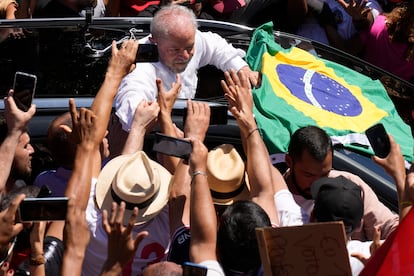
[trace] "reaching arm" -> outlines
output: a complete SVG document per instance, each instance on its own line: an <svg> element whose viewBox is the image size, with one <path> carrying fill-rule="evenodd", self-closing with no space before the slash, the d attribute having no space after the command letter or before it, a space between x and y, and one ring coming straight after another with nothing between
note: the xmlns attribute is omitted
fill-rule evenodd
<svg viewBox="0 0 414 276"><path fill-rule="evenodd" d="M233 71L225 73L226 81L221 82L223 88L225 92L225 96L228 100L230 105L230 110L235 117L240 128L241 135L247 158L247 171L251 185L251 200L260 205L267 213L272 223L278 225L278 218L276 212L273 198L274 194L272 182L272 167L267 149L260 135L259 130L253 115L253 99L249 81L242 71L238 75Z"/></svg>
<svg viewBox="0 0 414 276"><path fill-rule="evenodd" d="M404 159L401 153L400 147L395 141L391 135L388 135L390 140L391 147L390 148L390 152L386 158L380 158L376 156L373 157L374 161L378 164L393 178L397 188L398 199L399 203L399 209L400 221L406 215L411 208L414 202L414 198L411 198L409 191L410 190L409 185L406 181L406 172L405 168Z"/></svg>
<svg viewBox="0 0 414 276"><path fill-rule="evenodd" d="M207 149L200 140L192 139L193 151L190 157L190 169L192 176L191 187L190 220L191 230L190 253L190 261L197 263L207 260L216 260L217 220L206 173L207 157L208 152Z"/></svg>
<svg viewBox="0 0 414 276"><path fill-rule="evenodd" d="M0 146L0 189L0 193L4 192L6 183L10 173L15 153L16 148L19 142L19 139L21 135L25 130L31 118L34 116L36 108L33 104L27 112L22 111L18 109L13 98L13 92L14 91L10 90L8 96L4 98L4 102L5 108L4 112L8 131L7 135L3 142Z"/></svg>
<svg viewBox="0 0 414 276"><path fill-rule="evenodd" d="M155 125L160 108L157 102L150 102L148 103L144 100L142 100L137 107L135 111L134 117L130 131L122 152L122 154L127 154L134 153L138 151L143 149L145 133Z"/></svg>
<svg viewBox="0 0 414 276"><path fill-rule="evenodd" d="M190 225L190 197L191 187L190 185L191 179L188 162L181 160L176 168L170 191L170 199L169 203L170 209L169 216L170 214L170 221L171 235L182 225ZM185 129L185 138L197 139L203 142L209 125L210 109L208 104L199 102L194 102L188 99L187 104L187 118L184 129Z"/></svg>
<svg viewBox="0 0 414 276"><path fill-rule="evenodd" d="M138 41L130 39L131 40L125 40L119 50L118 49L115 42L112 43L112 55L110 59L104 80L92 104L91 109L95 114L97 118L97 137L102 137L101 142L106 133L110 115L112 110L113 101L117 92L122 79L135 67L135 59L138 46ZM100 171L101 164L97 164L93 167L93 177L97 177Z"/></svg>
<svg viewBox="0 0 414 276"><path fill-rule="evenodd" d="M161 79L157 79L156 81L158 92L158 96L157 100L159 104L160 108L159 116L158 118L161 132L169 136L177 137L177 128L173 122L171 115L173 108L175 102L177 98L181 88L181 77L177 74L176 78L176 82L172 83L172 88L168 91L164 91L163 85ZM172 173L174 174L180 160L175 157L163 155L162 160L163 165Z"/></svg>

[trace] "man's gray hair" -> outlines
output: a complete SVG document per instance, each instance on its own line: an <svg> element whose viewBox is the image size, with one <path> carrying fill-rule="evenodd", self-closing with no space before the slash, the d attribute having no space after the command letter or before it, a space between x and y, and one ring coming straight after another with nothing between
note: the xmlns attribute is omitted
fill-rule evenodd
<svg viewBox="0 0 414 276"><path fill-rule="evenodd" d="M150 26L150 30L153 37L160 38L168 38L170 34L176 32L177 30L183 23L192 25L195 31L198 27L198 26L194 12L188 8L184 6L175 4L169 4L171 5L164 6L157 12L153 18Z"/></svg>

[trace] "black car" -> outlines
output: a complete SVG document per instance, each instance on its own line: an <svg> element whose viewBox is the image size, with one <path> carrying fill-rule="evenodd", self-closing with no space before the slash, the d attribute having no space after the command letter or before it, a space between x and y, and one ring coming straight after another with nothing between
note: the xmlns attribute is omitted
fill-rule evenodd
<svg viewBox="0 0 414 276"><path fill-rule="evenodd" d="M78 107L91 105L92 101L102 82L110 54L110 47L113 40L120 42L127 37L141 38L149 34L149 25L152 18L137 18L69 18L61 19L0 20L0 28L22 28L26 38L18 39L9 38L0 43L0 90L6 93L13 85L15 71L27 72L37 75L37 86L34 102L37 106L37 112L29 126L32 141L37 151L33 163L35 176L42 170L55 166L45 147L45 138L48 126L51 120L68 109L68 98L74 97ZM381 80L390 96L394 101L401 116L407 123L412 124L411 111L413 104L414 86L384 71L357 58L328 46L286 33L275 31L274 38L284 49L294 45L308 51L313 51L320 57L342 64L371 78ZM334 156L334 169L350 171L358 175L370 185L383 203L394 211L398 212L396 188L391 178L367 156L336 146ZM208 101L211 105L220 106L227 105L219 82L223 77L223 72L207 65L199 71L199 80L196 98ZM237 48L247 49L253 32L252 28L230 23L217 21L199 20L200 30L208 30L219 34L224 37ZM223 143L231 143L241 150L241 143L239 131L236 121L229 113L225 113L226 118L221 118L220 124L210 125L206 139L206 144L210 148ZM185 101L178 101L175 106L173 117L178 126L182 126ZM151 134L146 137L145 149L150 150L155 135ZM278 168L283 169L283 164L279 164ZM1 101L0 108L4 108Z"/></svg>

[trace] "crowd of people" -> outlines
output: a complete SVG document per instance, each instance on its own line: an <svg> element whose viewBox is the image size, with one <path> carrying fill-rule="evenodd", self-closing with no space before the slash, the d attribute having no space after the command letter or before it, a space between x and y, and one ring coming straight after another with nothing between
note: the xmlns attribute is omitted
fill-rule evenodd
<svg viewBox="0 0 414 276"><path fill-rule="evenodd" d="M37 109L34 105L26 112L17 109L11 89L4 99L4 121L0 126L0 189L1 195L0 230L0 275L16 275L28 272L33 275L182 275L192 262L207 271L207 275L259 275L263 272L255 228L301 225L311 222L343 221L347 235L349 256L353 274L357 275L375 249L395 230L414 202L413 190L413 172L406 173L404 161L399 148L390 135L391 153L385 158L373 158L396 182L400 207L400 214L395 214L382 204L368 184L354 174L332 169L333 148L331 138L317 126L306 126L292 134L286 160L288 169L283 175L271 162L253 113L252 86L260 85L260 73L252 71L243 59L244 51L233 47L218 35L198 31L195 13L182 5L164 5L156 12L151 24L151 35L145 39L157 43L160 59L157 63L134 63L139 42L133 39L124 40L120 48L113 42L112 53L103 82L89 109L76 107L74 100L69 100L69 111L57 117L48 129L48 147L59 168L39 174L34 183L25 183L31 173L31 157L33 153L27 126ZM197 70L208 63L226 72L221 83L229 108L237 122L243 146L242 154L231 144L224 144L209 150L204 143L210 120L210 108L208 103L192 101L197 85ZM25 197L38 197L46 183L54 196L65 196L69 198L66 221L20 222L17 213L18 206ZM155 127L168 136L186 139L192 143L192 153L187 160L157 153L156 158L143 150L145 135ZM187 116L183 129L179 129L172 120L172 109L177 98L187 98ZM339 198L351 198L351 212L345 211ZM243 7L254 4L243 0Z"/></svg>

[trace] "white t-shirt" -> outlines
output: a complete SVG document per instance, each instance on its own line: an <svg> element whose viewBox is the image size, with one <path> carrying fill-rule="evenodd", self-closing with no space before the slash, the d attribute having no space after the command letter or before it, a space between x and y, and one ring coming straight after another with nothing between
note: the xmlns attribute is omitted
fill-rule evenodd
<svg viewBox="0 0 414 276"><path fill-rule="evenodd" d="M275 194L274 197L275 204L279 218L279 226L289 226L302 225L309 222L309 217L308 213L303 210L296 202L293 197L292 193L287 189L283 189Z"/></svg>

